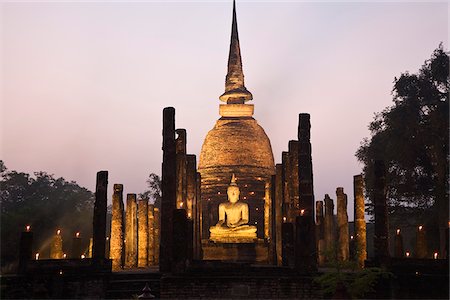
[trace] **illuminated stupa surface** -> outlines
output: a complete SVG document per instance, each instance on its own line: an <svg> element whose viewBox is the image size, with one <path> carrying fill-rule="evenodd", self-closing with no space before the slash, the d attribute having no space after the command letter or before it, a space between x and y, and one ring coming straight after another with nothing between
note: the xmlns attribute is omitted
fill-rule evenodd
<svg viewBox="0 0 450 300"><path fill-rule="evenodd" d="M254 225L258 228L257 233L259 238L264 238L264 222L265 186L275 172L273 155L270 141L264 130L253 117L254 105L245 103L253 98L252 94L245 88L237 27L235 4L233 2L233 12L232 29L228 67L225 86L225 93L218 98L226 104L221 104L219 110L221 117L216 123L213 129L208 132L201 150L198 169L202 177L201 187L202 199L202 216L203 238L209 238L208 228L217 223L218 207L220 203L227 201L227 187L232 173L236 174L237 183L241 191L240 201L249 204L250 216L249 224Z"/></svg>

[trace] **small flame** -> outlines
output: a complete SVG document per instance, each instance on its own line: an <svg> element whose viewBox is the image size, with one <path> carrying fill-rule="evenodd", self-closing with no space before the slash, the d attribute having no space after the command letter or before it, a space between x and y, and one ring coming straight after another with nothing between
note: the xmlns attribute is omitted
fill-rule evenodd
<svg viewBox="0 0 450 300"><path fill-rule="evenodd" d="M189 211L188 213L188 217L191 218L192 215Z"/></svg>
<svg viewBox="0 0 450 300"><path fill-rule="evenodd" d="M64 253L63 256L64 259L68 256Z"/></svg>
<svg viewBox="0 0 450 300"><path fill-rule="evenodd" d="M410 252L408 251L406 251L405 255L406 253L406 257L410 257Z"/></svg>
<svg viewBox="0 0 450 300"><path fill-rule="evenodd" d="M106 241L110 240L109 239L109 237L106 237Z"/></svg>
<svg viewBox="0 0 450 300"><path fill-rule="evenodd" d="M62 275L63 273L62 269L61 271L60 269L59 274Z"/></svg>
<svg viewBox="0 0 450 300"><path fill-rule="evenodd" d="M80 236L80 232L77 232L76 235L77 238L81 237Z"/></svg>
<svg viewBox="0 0 450 300"><path fill-rule="evenodd" d="M61 231L59 228L56 233L58 235L60 235Z"/></svg>
<svg viewBox="0 0 450 300"><path fill-rule="evenodd" d="M35 256L35 260L38 260L39 258L39 253L36 253Z"/></svg>
<svg viewBox="0 0 450 300"><path fill-rule="evenodd" d="M353 234L352 236L351 234L350 239L353 240L354 238Z"/></svg>
<svg viewBox="0 0 450 300"><path fill-rule="evenodd" d="M434 252L433 257L434 259L438 259L438 252Z"/></svg>
<svg viewBox="0 0 450 300"><path fill-rule="evenodd" d="M26 226L26 231L29 232L30 232L31 228L31 226L29 225Z"/></svg>
<svg viewBox="0 0 450 300"><path fill-rule="evenodd" d="M253 191L248 194L253 195L256 193L254 192Z"/></svg>
<svg viewBox="0 0 450 300"><path fill-rule="evenodd" d="M424 228L423 227L421 224L418 228L419 232L420 231Z"/></svg>
<svg viewBox="0 0 450 300"><path fill-rule="evenodd" d="M180 202L180 208L183 208L183 202Z"/></svg>
<svg viewBox="0 0 450 300"><path fill-rule="evenodd" d="M300 211L300 215L303 216L305 212L305 209L301 209Z"/></svg>
<svg viewBox="0 0 450 300"><path fill-rule="evenodd" d="M396 232L397 235L401 234L400 233L400 229L397 229Z"/></svg>
<svg viewBox="0 0 450 300"><path fill-rule="evenodd" d="M86 257L83 253L81 256L81 259L84 259Z"/></svg>
<svg viewBox="0 0 450 300"><path fill-rule="evenodd" d="M286 222L287 218L285 217L283 217L283 222Z"/></svg>

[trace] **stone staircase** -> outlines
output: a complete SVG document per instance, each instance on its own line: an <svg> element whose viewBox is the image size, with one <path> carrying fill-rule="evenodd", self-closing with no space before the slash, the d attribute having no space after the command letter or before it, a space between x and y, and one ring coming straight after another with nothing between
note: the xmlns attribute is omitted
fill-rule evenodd
<svg viewBox="0 0 450 300"><path fill-rule="evenodd" d="M112 273L107 287L106 296L107 299L137 299L137 296L141 294L144 287L148 282L152 294L157 298L159 298L160 292L160 273L155 269L149 269L121 271Z"/></svg>

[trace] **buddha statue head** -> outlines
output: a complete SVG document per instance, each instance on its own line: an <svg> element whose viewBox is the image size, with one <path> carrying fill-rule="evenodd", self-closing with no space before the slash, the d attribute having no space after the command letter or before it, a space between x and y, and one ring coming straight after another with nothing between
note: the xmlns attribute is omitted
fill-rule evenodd
<svg viewBox="0 0 450 300"><path fill-rule="evenodd" d="M239 199L240 192L239 188L236 183L236 179L234 174L233 173L230 184L227 189L227 193L229 202L233 204L237 202Z"/></svg>

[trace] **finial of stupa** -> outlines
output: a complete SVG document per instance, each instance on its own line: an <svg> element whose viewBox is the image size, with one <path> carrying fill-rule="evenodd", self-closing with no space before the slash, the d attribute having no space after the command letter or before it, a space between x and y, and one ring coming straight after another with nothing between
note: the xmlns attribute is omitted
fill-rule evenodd
<svg viewBox="0 0 450 300"><path fill-rule="evenodd" d="M239 41L237 25L236 10L235 0L233 0L233 6L232 29L230 47L228 63L228 72L226 76L225 91L226 92L219 97L220 100L230 104L243 104L247 101L252 100L253 96L246 88L244 84L244 77L242 68L242 64Z"/></svg>
<svg viewBox="0 0 450 300"><path fill-rule="evenodd" d="M233 173L231 178L230 185L231 186L237 186L236 182L236 178L234 173Z"/></svg>

